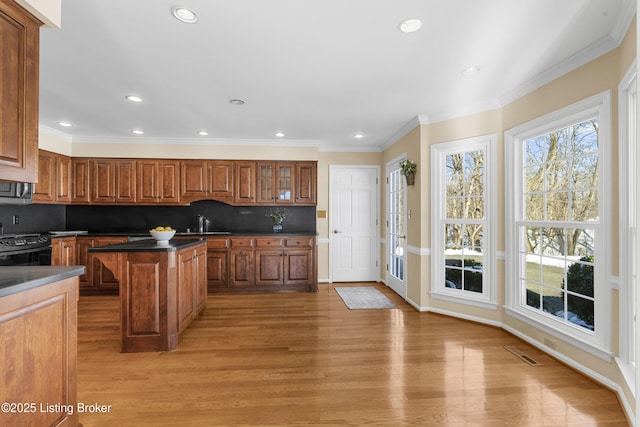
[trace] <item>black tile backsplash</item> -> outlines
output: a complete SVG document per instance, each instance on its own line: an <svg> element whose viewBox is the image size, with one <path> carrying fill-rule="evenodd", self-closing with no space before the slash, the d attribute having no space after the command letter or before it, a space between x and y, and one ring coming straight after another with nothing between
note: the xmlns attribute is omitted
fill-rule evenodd
<svg viewBox="0 0 640 427"><path fill-rule="evenodd" d="M56 231L65 230L66 224L65 205L48 205L32 204L30 205L0 205L0 221L2 224L2 230L5 234L14 233ZM13 216L18 216L19 224L13 224Z"/></svg>
<svg viewBox="0 0 640 427"><path fill-rule="evenodd" d="M180 231L184 231L188 228L196 230L196 215L200 214L206 216L211 222L209 231L263 232L272 230L273 221L265 215L269 212L269 207L256 206L246 207L231 206L220 202L212 201L200 201L184 207L162 206L92 206L72 205L66 207L66 230L86 230L90 232L117 232L144 231L159 225L172 227ZM287 206L288 217L283 224L283 232L316 232L316 206Z"/></svg>

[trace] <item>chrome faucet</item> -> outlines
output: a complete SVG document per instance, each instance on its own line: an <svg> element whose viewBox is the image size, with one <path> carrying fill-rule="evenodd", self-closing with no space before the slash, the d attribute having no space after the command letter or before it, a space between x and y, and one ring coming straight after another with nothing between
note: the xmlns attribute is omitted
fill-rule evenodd
<svg viewBox="0 0 640 427"><path fill-rule="evenodd" d="M205 230L205 226L208 221L208 220L204 215L200 214L198 214L197 216L196 214L197 226L197 230L199 233L203 233L207 230Z"/></svg>

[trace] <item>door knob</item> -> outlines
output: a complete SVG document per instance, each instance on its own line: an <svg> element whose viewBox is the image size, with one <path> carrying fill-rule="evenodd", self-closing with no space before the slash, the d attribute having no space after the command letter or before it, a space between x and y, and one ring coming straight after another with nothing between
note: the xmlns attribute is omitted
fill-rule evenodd
<svg viewBox="0 0 640 427"><path fill-rule="evenodd" d="M335 234L341 233L342 232L336 229L334 229L333 232Z"/></svg>

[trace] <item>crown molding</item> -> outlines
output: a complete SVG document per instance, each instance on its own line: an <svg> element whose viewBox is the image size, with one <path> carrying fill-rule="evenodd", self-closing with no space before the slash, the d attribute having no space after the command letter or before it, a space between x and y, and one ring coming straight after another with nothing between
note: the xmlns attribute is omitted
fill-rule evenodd
<svg viewBox="0 0 640 427"><path fill-rule="evenodd" d="M250 139L232 139L210 138L142 138L136 137L132 138L128 137L73 137L73 143L105 143L150 144L173 144L196 145L233 146L279 146L302 147L319 147L321 143L317 141L301 140L272 140Z"/></svg>
<svg viewBox="0 0 640 427"><path fill-rule="evenodd" d="M379 151L383 151L390 147L417 127L421 125L425 125L430 123L430 117L427 115L416 115L407 123L395 133L391 137L387 142L383 144L379 147Z"/></svg>
<svg viewBox="0 0 640 427"><path fill-rule="evenodd" d="M43 125L39 125L38 128L40 134L46 134L54 136L62 139L66 141L67 142L72 142L73 140L72 136L71 135L53 128Z"/></svg>

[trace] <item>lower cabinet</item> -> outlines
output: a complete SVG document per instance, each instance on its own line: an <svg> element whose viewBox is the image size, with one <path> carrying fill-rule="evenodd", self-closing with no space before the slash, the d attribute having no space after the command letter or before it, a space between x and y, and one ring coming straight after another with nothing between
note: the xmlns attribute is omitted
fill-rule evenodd
<svg viewBox="0 0 640 427"><path fill-rule="evenodd" d="M317 291L315 237L311 236L289 237L273 237L233 237L228 239L229 245L228 255L229 259L228 282L220 274L225 261L220 250L215 256L210 251L208 266L215 265L214 270L209 267L208 274L209 292L263 292L285 290Z"/></svg>
<svg viewBox="0 0 640 427"><path fill-rule="evenodd" d="M103 236L99 237L83 236L74 236L70 237L61 237L52 239L52 265L82 265L86 267L86 274L79 277L79 287L81 295L105 294L117 295L119 291L119 282L111 271L104 266L99 260L89 254L89 248L113 244L126 242L128 238L120 236Z"/></svg>
<svg viewBox="0 0 640 427"><path fill-rule="evenodd" d="M206 246L202 245L194 249L181 251L177 253L177 264L178 268L177 281L177 305L178 334L182 332L192 321L206 306L207 290L206 263Z"/></svg>

